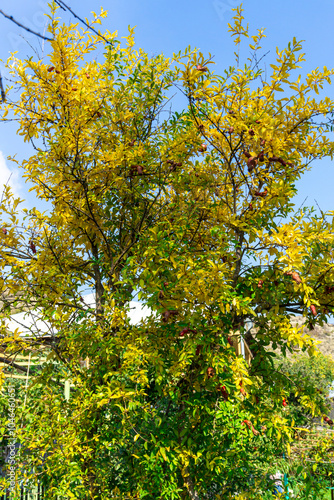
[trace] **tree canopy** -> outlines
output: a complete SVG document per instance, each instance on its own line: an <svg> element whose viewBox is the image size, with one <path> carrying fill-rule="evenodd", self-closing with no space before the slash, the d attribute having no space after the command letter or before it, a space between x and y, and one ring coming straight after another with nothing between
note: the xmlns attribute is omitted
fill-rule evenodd
<svg viewBox="0 0 334 500"><path fill-rule="evenodd" d="M288 321L291 314L304 314L310 324L326 322L334 307L333 215L294 206L295 183L314 161L333 156L332 123L333 101L322 95L324 85L331 82L334 69L313 70L303 81L296 72L304 59L301 43L294 39L285 50L278 50L270 74L261 67L260 46L264 31L250 36L239 7L229 29L236 45L236 62L222 76L215 74L212 58L189 48L169 58L161 54L151 57L135 46L133 29L123 44L114 33L97 30L106 12L94 16L93 30L60 24L54 4L49 17L50 54L20 61L14 54L8 62L13 82L1 107L1 120L17 119L18 133L34 147L34 153L21 164L25 178L45 208L24 209L5 186L1 203L0 260L2 301L1 345L5 356L21 353L48 357L32 370L25 404L19 409L17 434L22 447L17 475L32 483L40 479L47 487L50 500L58 495L80 499L177 499L228 498L229 494L246 491L249 498L262 498L259 492L266 487L266 473L275 468L275 458L287 452L295 431L293 412L285 411L291 391L300 391L303 406L314 415L324 413L323 399L314 388L291 379L274 365L275 351L292 352L296 346L316 356L315 341ZM33 310L47 327L47 334L35 323L29 336L10 331L6 322L15 307ZM151 315L136 326L129 322L129 302L135 297L151 309ZM250 364L233 348L241 337L253 353ZM239 46L250 38L251 55L242 66L239 57ZM88 290L95 293L95 306L87 305L83 297ZM64 398L64 381L71 381L71 398ZM184 101L183 109L172 105L176 92Z"/></svg>

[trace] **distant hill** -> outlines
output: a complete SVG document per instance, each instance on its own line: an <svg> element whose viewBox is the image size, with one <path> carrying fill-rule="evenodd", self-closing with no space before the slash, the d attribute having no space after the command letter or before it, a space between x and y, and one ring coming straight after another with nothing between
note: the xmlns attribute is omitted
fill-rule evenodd
<svg viewBox="0 0 334 500"><path fill-rule="evenodd" d="M319 350L325 355L330 355L334 360L334 324L324 324L322 327L317 325L311 330L304 326L304 332L317 340L322 342L318 346ZM291 318L291 324L294 326L302 326L305 322L305 318L301 316L296 316Z"/></svg>

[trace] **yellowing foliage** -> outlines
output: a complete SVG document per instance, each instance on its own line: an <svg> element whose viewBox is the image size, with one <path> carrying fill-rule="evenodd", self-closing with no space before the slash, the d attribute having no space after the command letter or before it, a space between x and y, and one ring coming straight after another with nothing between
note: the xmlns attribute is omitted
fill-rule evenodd
<svg viewBox="0 0 334 500"><path fill-rule="evenodd" d="M5 354L45 352L45 346L54 353L38 368L33 370L19 435L25 449L20 472L33 480L41 475L47 484L49 499L61 494L79 498L196 498L218 485L230 493L246 489L251 496L248 480L256 470L267 467L292 439L294 420L283 404L287 381L273 366L274 349L293 351L296 346L313 354L316 342L289 324L290 314L304 314L310 324L323 323L334 308L333 240L333 215L294 209L295 183L314 160L334 156L330 117L334 106L331 99L315 97L331 79L334 70L315 70L303 81L293 73L304 59L300 42L295 40L279 52L267 78L255 59L264 31L250 38L253 57L241 68L237 52L235 64L222 77L214 73L212 61L196 50L152 58L134 46L133 29L123 45L114 33L98 33L60 24L53 6L48 29L52 40L48 58L20 60L14 54L8 63L14 84L1 108L2 120L18 119L18 133L34 146L36 152L21 164L27 182L48 208L20 211L20 204L6 187L0 207L3 230L0 234L2 309L2 344ZM5 322L15 307L32 309L47 326L47 333L42 332L39 324L32 325L30 338L9 331ZM139 299L153 311L149 318L134 326L129 320L131 298ZM246 341L253 355L250 366L235 352L228 337L238 335ZM250 35L243 25L242 10L238 8L230 30L237 46ZM171 95L179 87L187 98L183 112L169 111ZM301 400L316 414L324 410L321 402L300 387ZM72 382L70 400L63 398L64 380ZM88 291L95 292L95 305L88 305L82 297ZM247 471L241 476L232 473L240 467ZM103 57L95 56L103 48Z"/></svg>

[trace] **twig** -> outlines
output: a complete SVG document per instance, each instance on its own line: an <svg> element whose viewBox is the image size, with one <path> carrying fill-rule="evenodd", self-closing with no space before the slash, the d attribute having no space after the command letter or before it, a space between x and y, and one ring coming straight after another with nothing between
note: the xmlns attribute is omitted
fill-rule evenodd
<svg viewBox="0 0 334 500"><path fill-rule="evenodd" d="M0 9L0 14L4 15L3 16L11 21L17 25L22 28L26 31L35 35L43 39L43 40L52 41L52 39L48 37L44 36L39 33L32 30L14 19L13 16L10 16L4 13L2 9Z"/></svg>
<svg viewBox="0 0 334 500"><path fill-rule="evenodd" d="M27 372L25 388L25 395L23 407L25 407L27 398L27 392L29 376L30 365L31 357L31 351L29 354L29 358Z"/></svg>
<svg viewBox="0 0 334 500"><path fill-rule="evenodd" d="M11 360L4 357L0 357L0 362L6 364L7 364L18 370L23 372L26 373L28 372L28 370L22 366L21 366L17 364Z"/></svg>
<svg viewBox="0 0 334 500"><path fill-rule="evenodd" d="M5 189L8 185L10 181L12 174L13 173L11 173L5 185L4 186ZM4 188L2 194L0 204L2 204L5 192L5 190Z"/></svg>
<svg viewBox="0 0 334 500"><path fill-rule="evenodd" d="M314 199L315 202L321 214L321 215L323 218L324 220L325 216L324 213L321 209L316 199Z"/></svg>
<svg viewBox="0 0 334 500"><path fill-rule="evenodd" d="M109 41L102 35L85 21L76 14L75 13L63 0L55 0L55 2L58 6L64 10L66 9L77 19L89 29L95 33L98 36L103 39L106 44L112 45L113 43Z"/></svg>
<svg viewBox="0 0 334 500"><path fill-rule="evenodd" d="M1 97L2 103L5 103L6 101L6 94L4 90L2 79L2 76L0 72L0 85Z"/></svg>

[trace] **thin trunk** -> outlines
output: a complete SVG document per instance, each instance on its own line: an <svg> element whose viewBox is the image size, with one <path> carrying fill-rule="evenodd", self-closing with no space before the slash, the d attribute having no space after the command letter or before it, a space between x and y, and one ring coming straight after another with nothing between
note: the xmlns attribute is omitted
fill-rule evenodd
<svg viewBox="0 0 334 500"><path fill-rule="evenodd" d="M189 468L187 466L185 469L186 476L183 479L188 491L190 499L193 500L200 500L200 498L196 490L195 489L194 484L190 476Z"/></svg>
<svg viewBox="0 0 334 500"><path fill-rule="evenodd" d="M99 485L98 485L96 469L96 461L95 452L93 452L93 456L89 458L85 458L82 463L82 470L84 473L84 482L86 491L86 495L85 500L96 500L101 498ZM88 434L87 438L93 440L96 435L96 429L92 429Z"/></svg>
<svg viewBox="0 0 334 500"><path fill-rule="evenodd" d="M102 283L102 279L101 275L100 266L98 262L99 255L98 253L98 249L97 245L93 244L92 247L92 253L94 258L94 262L93 266L95 282L95 288L96 310L96 316L98 322L103 318L104 307L103 309L103 300L104 288Z"/></svg>
<svg viewBox="0 0 334 500"><path fill-rule="evenodd" d="M242 246L244 239L244 232L242 231L235 231L237 232L238 244L236 250L236 261L235 268L233 276L233 285L235 288L240 273L242 260L242 254L243 254L242 250Z"/></svg>

